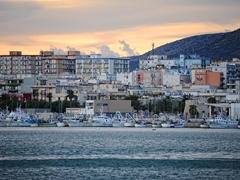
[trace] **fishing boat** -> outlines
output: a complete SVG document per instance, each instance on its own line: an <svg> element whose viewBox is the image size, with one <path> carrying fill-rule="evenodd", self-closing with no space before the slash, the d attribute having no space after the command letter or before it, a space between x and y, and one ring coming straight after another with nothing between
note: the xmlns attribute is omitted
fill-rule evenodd
<svg viewBox="0 0 240 180"><path fill-rule="evenodd" d="M165 120L163 120L162 124L161 124L163 128L174 128L174 125L173 120L171 120L167 114L168 113L164 113L165 117L166 117ZM161 115L163 114L162 112Z"/></svg>
<svg viewBox="0 0 240 180"><path fill-rule="evenodd" d="M185 125L187 121L181 118L179 113L178 115L177 113L176 121L175 119L174 126L176 128L184 128Z"/></svg>
<svg viewBox="0 0 240 180"><path fill-rule="evenodd" d="M210 128L219 129L223 129L227 128L232 129L238 128L238 123L239 123L238 121L229 119L228 117L222 114L221 115L217 115L210 119L206 119L206 121Z"/></svg>
<svg viewBox="0 0 240 180"><path fill-rule="evenodd" d="M114 126L112 124L112 119L109 117L104 113L100 110L100 115L93 116L92 119L89 120L91 123L93 127L110 127Z"/></svg>
<svg viewBox="0 0 240 180"><path fill-rule="evenodd" d="M116 112L112 119L112 126L115 127L124 127L125 119L122 115L120 111L116 111Z"/></svg>
<svg viewBox="0 0 240 180"><path fill-rule="evenodd" d="M64 117L64 121L62 122L66 122L67 126L72 127L84 127L85 125L85 123L83 122L86 118L84 114L76 114L72 117Z"/></svg>
<svg viewBox="0 0 240 180"><path fill-rule="evenodd" d="M47 120L42 120L39 124L40 127L56 127L57 125L55 120L49 119Z"/></svg>
<svg viewBox="0 0 240 180"><path fill-rule="evenodd" d="M124 122L124 127L135 127L135 120L128 112L126 115L125 124Z"/></svg>

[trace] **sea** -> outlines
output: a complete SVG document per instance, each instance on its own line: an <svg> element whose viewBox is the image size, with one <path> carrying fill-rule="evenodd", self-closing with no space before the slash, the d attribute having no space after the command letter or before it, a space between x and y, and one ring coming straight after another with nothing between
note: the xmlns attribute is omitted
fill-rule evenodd
<svg viewBox="0 0 240 180"><path fill-rule="evenodd" d="M76 180L92 180L114 180L119 179L128 180L149 180L153 179L168 180L196 180L200 179L221 180L239 180L240 176L240 129L212 129L190 128L142 128L74 127L0 127L0 179L3 180L24 180L28 179L35 180L46 179L57 180Z"/></svg>

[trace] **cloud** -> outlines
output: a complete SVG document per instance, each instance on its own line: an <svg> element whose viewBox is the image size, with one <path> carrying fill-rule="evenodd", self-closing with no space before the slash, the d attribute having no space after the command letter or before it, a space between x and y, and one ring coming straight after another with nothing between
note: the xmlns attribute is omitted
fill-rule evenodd
<svg viewBox="0 0 240 180"><path fill-rule="evenodd" d="M76 48L68 46L66 46L66 50L64 50L60 48L56 47L52 45L50 45L50 51L53 51L54 53L54 55L67 55L68 53L68 51L78 51Z"/></svg>
<svg viewBox="0 0 240 180"><path fill-rule="evenodd" d="M102 46L97 47L98 51L99 49L102 55L102 57L111 57L116 58L121 56L116 52L115 52L112 50L106 45L102 45Z"/></svg>
<svg viewBox="0 0 240 180"><path fill-rule="evenodd" d="M129 45L130 44L128 44L123 40L124 41L119 41L119 43L123 45L123 48L120 48L121 51L126 52L126 55L129 56L139 55L139 53L134 50L136 49L131 49Z"/></svg>

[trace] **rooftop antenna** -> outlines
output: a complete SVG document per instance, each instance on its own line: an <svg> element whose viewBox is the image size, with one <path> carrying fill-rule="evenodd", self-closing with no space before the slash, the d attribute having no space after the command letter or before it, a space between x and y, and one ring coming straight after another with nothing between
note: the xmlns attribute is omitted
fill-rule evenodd
<svg viewBox="0 0 240 180"><path fill-rule="evenodd" d="M154 43L152 43L152 55L154 55Z"/></svg>

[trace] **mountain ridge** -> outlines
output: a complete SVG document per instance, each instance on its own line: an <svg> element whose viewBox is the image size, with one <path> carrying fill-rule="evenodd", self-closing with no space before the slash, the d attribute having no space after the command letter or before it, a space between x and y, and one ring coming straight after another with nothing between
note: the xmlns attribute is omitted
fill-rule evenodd
<svg viewBox="0 0 240 180"><path fill-rule="evenodd" d="M212 60L230 60L233 58L240 58L240 27L239 29L229 32L216 33L212 34L208 34L196 35L188 37L165 44L147 52L140 56L140 58L143 58L153 54L158 55L166 55L169 57L179 57L180 54L197 54L201 56L202 57L207 57L211 59Z"/></svg>

